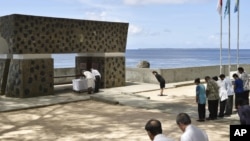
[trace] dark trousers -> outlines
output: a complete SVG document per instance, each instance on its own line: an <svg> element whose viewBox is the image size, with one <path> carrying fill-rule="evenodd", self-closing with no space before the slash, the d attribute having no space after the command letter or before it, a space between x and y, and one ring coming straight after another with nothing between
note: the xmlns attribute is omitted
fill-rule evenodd
<svg viewBox="0 0 250 141"><path fill-rule="evenodd" d="M244 92L244 96L243 96L246 104L249 105L249 90L245 91Z"/></svg>
<svg viewBox="0 0 250 141"><path fill-rule="evenodd" d="M205 108L205 104L198 104L198 113L199 119L204 120L205 118L206 113L204 112L206 111Z"/></svg>
<svg viewBox="0 0 250 141"><path fill-rule="evenodd" d="M220 106L219 115L217 116L221 117L224 117L224 113L226 106L227 100L223 100L225 101L220 101Z"/></svg>
<svg viewBox="0 0 250 141"><path fill-rule="evenodd" d="M242 99L244 100L244 93L235 93L235 109L239 109L237 108L238 102L241 98Z"/></svg>
<svg viewBox="0 0 250 141"><path fill-rule="evenodd" d="M100 82L101 80L99 75L95 76L96 81L95 79L95 88L94 92L99 92Z"/></svg>
<svg viewBox="0 0 250 141"><path fill-rule="evenodd" d="M228 95L227 103L226 104L225 115L231 115L233 110L233 103L234 95L230 95L229 97Z"/></svg>
<svg viewBox="0 0 250 141"><path fill-rule="evenodd" d="M208 104L209 116L210 119L216 119L218 114L218 108L219 100L208 100Z"/></svg>

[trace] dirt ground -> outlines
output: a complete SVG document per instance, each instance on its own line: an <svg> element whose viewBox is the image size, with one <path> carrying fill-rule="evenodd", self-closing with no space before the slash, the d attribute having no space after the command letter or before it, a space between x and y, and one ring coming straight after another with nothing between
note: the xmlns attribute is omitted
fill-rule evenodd
<svg viewBox="0 0 250 141"><path fill-rule="evenodd" d="M177 141L182 133L175 123L175 118L177 113L187 111L182 111L183 107L189 107L187 112L191 115L193 124L203 129L207 132L210 141L229 141L229 124L238 124L238 120L236 114L231 117L213 121L208 121L201 123L196 122L197 113L196 106L194 102L194 86L186 86L184 87L167 89L165 92L168 96L157 96L158 91L138 93L138 95L149 96L150 100L161 101L172 104L172 110L169 112L163 112L159 109L149 110L141 108L136 108L128 106L114 105L93 101L91 100L66 104L62 104L40 108L9 112L0 113L0 141L32 141L36 140L41 141L108 141L112 140L117 141L150 141L144 128L145 123L151 118L159 119L162 123L164 134L176 140Z"/></svg>

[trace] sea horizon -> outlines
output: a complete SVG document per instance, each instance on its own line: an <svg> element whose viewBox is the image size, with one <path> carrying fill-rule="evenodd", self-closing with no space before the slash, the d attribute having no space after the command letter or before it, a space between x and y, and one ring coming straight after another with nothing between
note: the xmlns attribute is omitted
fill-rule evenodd
<svg viewBox="0 0 250 141"><path fill-rule="evenodd" d="M250 55L250 49L239 49L239 57L237 60L237 49L231 49L229 57L229 51L227 48L223 48L220 50L220 48L139 48L137 49L126 49L125 55L126 61L126 68L137 68L137 64L138 64L142 61L148 61L150 64L150 68L156 69L179 68L193 67L206 66L211 66L220 65L232 65L237 64L238 60L240 64L249 64L250 60L249 53ZM51 58L54 58L54 68L70 68L75 67L75 59L76 53L70 54L53 54ZM220 60L220 53L221 51L221 63Z"/></svg>

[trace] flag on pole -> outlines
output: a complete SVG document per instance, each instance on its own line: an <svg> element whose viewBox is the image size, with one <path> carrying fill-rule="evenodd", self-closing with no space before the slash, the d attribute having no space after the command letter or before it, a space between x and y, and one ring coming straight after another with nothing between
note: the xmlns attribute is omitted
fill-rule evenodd
<svg viewBox="0 0 250 141"><path fill-rule="evenodd" d="M230 0L227 0L227 2L225 8L224 16L225 18L227 14L228 15L230 12Z"/></svg>
<svg viewBox="0 0 250 141"><path fill-rule="evenodd" d="M218 0L217 9L217 10L220 16L221 14L222 16L222 0Z"/></svg>
<svg viewBox="0 0 250 141"><path fill-rule="evenodd" d="M236 0L234 9L234 13L238 12L239 6L239 0Z"/></svg>

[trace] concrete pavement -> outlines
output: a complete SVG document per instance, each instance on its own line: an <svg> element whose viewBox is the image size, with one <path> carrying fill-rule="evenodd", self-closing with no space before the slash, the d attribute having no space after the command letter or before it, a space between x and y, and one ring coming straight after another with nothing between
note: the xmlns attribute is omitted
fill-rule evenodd
<svg viewBox="0 0 250 141"><path fill-rule="evenodd" d="M205 129L209 136L210 141L214 141L218 140L225 141L229 140L229 124L239 124L238 114L234 114L230 117L225 118L212 121L207 121L203 123L196 122L197 116L197 106L194 99L195 89L195 85L193 85L193 81L187 81L189 82L174 83L166 84L167 88L163 91L166 96L158 96L159 90L159 85L155 84L128 82L126 86L106 89L101 89L99 93L88 95L90 94L84 93L76 93L72 91L72 85L65 85L61 86L59 85L55 87L55 93L54 95L31 98L20 99L18 98L10 98L2 96L0 98L0 112L4 113L8 112L41 107L69 103L73 103L81 101L87 101L99 101L111 104L122 105L132 107L135 109L145 109L152 113L155 117L157 113L165 113L164 117L168 118L164 123L167 132L171 135L177 138L179 131L176 131L176 127L173 129L175 117L178 113L183 112L187 112L191 116L193 123L201 128ZM117 119L113 119L113 121Z"/></svg>
<svg viewBox="0 0 250 141"><path fill-rule="evenodd" d="M81 93L73 92L72 90L72 86L71 84L63 85L56 85L55 88L55 93L54 95L44 96L29 98L13 98L2 96L0 96L0 112L3 112L19 110L46 106L65 103L74 102L93 99L94 100L110 103L114 104L131 105L138 107L140 105L134 105L139 103L134 100L144 101L146 97L145 97L137 95L134 94L139 93L157 90L159 89L159 85L157 84L141 83L132 82L128 82L127 81L126 86L122 87L111 88L105 89L101 89L99 93L94 94L90 95L85 92ZM191 83L189 80L188 82L172 83L167 85L167 88L176 87L189 84Z"/></svg>

